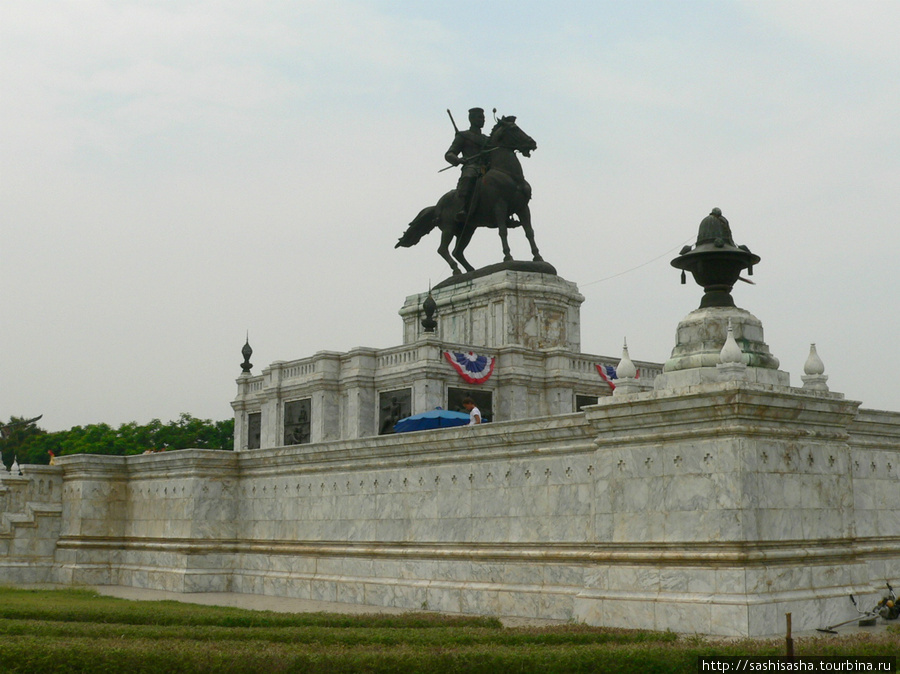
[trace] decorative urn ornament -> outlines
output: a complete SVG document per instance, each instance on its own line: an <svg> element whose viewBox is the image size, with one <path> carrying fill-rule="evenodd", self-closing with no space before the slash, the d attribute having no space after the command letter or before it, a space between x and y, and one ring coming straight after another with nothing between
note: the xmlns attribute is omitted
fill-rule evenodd
<svg viewBox="0 0 900 674"><path fill-rule="evenodd" d="M700 223L696 246L685 246L678 257L671 261L672 266L682 270L682 283L685 283L685 271L690 272L698 284L704 288L705 293L700 304L700 308L715 307L734 307L735 303L730 293L736 281L741 279L740 274L745 268L752 276L752 267L760 261L760 257L750 252L747 246L738 246L734 243L728 222L719 208L713 208L711 213Z"/></svg>

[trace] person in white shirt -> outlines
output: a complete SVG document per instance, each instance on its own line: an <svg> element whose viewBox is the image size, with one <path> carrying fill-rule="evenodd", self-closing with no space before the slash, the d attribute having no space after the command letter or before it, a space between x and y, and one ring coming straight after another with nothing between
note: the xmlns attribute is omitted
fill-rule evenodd
<svg viewBox="0 0 900 674"><path fill-rule="evenodd" d="M462 405L469 413L470 417L470 421L468 425L472 425L481 424L482 422L481 412L476 406L473 399L467 397L463 400Z"/></svg>

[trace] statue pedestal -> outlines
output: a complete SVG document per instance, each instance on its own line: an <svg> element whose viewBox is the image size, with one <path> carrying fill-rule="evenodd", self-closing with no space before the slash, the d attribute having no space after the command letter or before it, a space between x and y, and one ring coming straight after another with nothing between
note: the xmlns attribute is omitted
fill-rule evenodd
<svg viewBox="0 0 900 674"><path fill-rule="evenodd" d="M580 306L584 300L576 285L554 274L512 269L502 269L488 275L474 277L433 289L432 294L437 305L435 316L438 326L436 334L442 341L479 347L496 348L515 346L535 350L562 348L574 352L580 352ZM422 306L428 293L408 296L399 313L403 320L403 344L413 344L425 333L420 323L424 317Z"/></svg>
<svg viewBox="0 0 900 674"><path fill-rule="evenodd" d="M735 307L707 307L694 310L679 323L676 333L676 345L660 376L654 381L655 389L675 389L723 380L723 374L718 366L720 362L720 353L726 340L729 320L732 325L734 337L741 350L747 371L741 378L752 382L784 386L789 386L789 374L778 369L780 361L772 355L763 337L763 329L761 321L746 310Z"/></svg>
<svg viewBox="0 0 900 674"><path fill-rule="evenodd" d="M272 363L258 375L242 375L238 380L238 393L231 405L235 411L235 447L242 450L348 440L377 435L392 427L395 415L414 415L441 407L455 410L467 394L475 398L486 419L495 422L571 413L611 393L597 372L597 365L615 363L618 358L580 353L580 306L584 299L575 284L558 276L550 264L517 261L495 265L450 279L432 288L437 331L425 333L422 323L426 293L408 296L400 312L403 322L403 344L385 349L357 347L348 352L321 351L310 357ZM472 353L494 360L488 378L466 378L448 362L447 352ZM638 362L642 376L635 388L647 390L661 369L658 363Z"/></svg>

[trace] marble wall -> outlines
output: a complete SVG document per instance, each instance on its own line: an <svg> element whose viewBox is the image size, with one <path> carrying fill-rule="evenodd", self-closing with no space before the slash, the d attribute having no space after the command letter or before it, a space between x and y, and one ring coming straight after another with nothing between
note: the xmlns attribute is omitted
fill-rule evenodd
<svg viewBox="0 0 900 674"><path fill-rule="evenodd" d="M782 632L785 612L792 611L798 632L845 618L849 594L873 594L900 577L900 496L895 488L900 468L900 414L863 410L838 395L743 381L731 381L606 398L583 412L481 426L238 452L194 450L131 457L69 456L50 469L25 466L25 478L4 477L0 498L4 511L0 540L0 567L8 569L29 556L54 561L45 567L60 582L121 584L179 591L236 591L418 609L570 619L589 623L727 635L762 635ZM57 534L46 526L40 543L23 543L35 531L21 519L37 512L34 480L52 481L44 503L56 507Z"/></svg>
<svg viewBox="0 0 900 674"><path fill-rule="evenodd" d="M41 466L25 466L26 475L14 475L6 471L0 466L0 578L0 582L7 584L27 584L52 582L55 577L54 555L61 528L61 504L62 472L60 468Z"/></svg>

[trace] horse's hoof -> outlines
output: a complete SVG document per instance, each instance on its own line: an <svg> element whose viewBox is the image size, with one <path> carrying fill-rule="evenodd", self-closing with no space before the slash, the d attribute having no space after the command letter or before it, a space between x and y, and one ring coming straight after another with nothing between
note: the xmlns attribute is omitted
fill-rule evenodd
<svg viewBox="0 0 900 674"><path fill-rule="evenodd" d="M505 255L503 261L505 262L514 261L514 258L510 255Z"/></svg>
<svg viewBox="0 0 900 674"><path fill-rule="evenodd" d="M538 262L542 262L544 261L541 255L536 255L533 257L533 261Z"/></svg>
<svg viewBox="0 0 900 674"><path fill-rule="evenodd" d="M456 268L452 270L452 276L460 275L463 273L457 268Z"/></svg>

